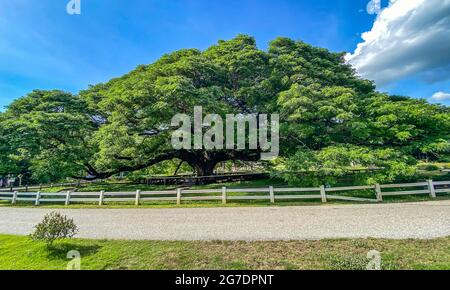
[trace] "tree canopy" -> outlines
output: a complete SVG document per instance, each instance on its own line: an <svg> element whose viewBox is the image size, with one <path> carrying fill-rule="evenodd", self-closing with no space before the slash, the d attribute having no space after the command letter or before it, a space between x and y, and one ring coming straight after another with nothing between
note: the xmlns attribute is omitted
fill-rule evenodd
<svg viewBox="0 0 450 290"><path fill-rule="evenodd" d="M269 168L288 172L311 171L320 175L335 176L341 174L346 168L359 166L383 168L375 179L391 179L398 175L411 174L413 165L420 159L440 160L450 157L450 109L442 105L433 105L421 100L379 93L372 82L360 78L344 60L344 53L336 53L286 38L279 38L271 42L267 51L259 50L253 37L240 35L231 40L221 41L204 51L185 49L165 55L152 64L140 66L126 75L91 87L74 95L61 91L34 91L12 103L0 117L0 174L31 172L36 179L53 180L68 177L96 179L108 177L120 172L141 170L168 160L182 160L192 167L198 175L210 175L218 163L230 160L259 161L261 150L173 150L170 141L174 128L170 126L172 117L179 113L193 114L194 106L202 106L205 114L249 114L280 113L281 152L278 160L266 164ZM295 181L295 174L286 177Z"/></svg>

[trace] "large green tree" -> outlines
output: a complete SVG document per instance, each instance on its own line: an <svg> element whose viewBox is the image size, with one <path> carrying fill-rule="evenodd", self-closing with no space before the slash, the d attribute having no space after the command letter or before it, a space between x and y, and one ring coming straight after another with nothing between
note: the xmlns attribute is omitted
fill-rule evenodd
<svg viewBox="0 0 450 290"><path fill-rule="evenodd" d="M188 49L168 54L152 64L140 66L130 73L105 83L92 86L75 96L59 91L36 91L13 103L0 117L2 170L17 171L26 167L35 174L54 178L67 176L95 178L106 178L119 172L140 170L168 160L180 160L186 162L200 175L210 175L219 162L231 160L259 160L261 150L174 150L170 143L172 131L171 120L175 114L182 113L193 115L194 106L202 106L204 114L215 113L222 115L236 113L252 114L279 113L281 117L281 154L276 167L288 171L312 171L331 176L342 174L346 168L358 166L384 168L377 178L393 178L397 175L412 174L411 166L419 159L440 159L450 156L450 112L448 107L430 104L425 101L378 93L372 82L359 78L353 69L345 63L343 55L286 38L278 38L270 44L268 51L258 49L252 37L240 35L231 40L222 41L204 51Z"/></svg>

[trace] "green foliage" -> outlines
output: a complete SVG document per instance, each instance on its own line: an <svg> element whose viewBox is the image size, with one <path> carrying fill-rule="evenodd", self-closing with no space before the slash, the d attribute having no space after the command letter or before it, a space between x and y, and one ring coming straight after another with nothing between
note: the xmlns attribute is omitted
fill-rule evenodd
<svg viewBox="0 0 450 290"><path fill-rule="evenodd" d="M176 174L192 174L192 168L190 168L188 164L184 163L180 164L182 160L174 159L175 160L170 160L159 163L145 169L133 172L126 176L128 180L134 181L138 181L142 179L148 178L150 176L172 176Z"/></svg>
<svg viewBox="0 0 450 290"><path fill-rule="evenodd" d="M326 183L333 185L339 178L348 174L351 169L367 169L371 172L359 176L359 182L365 182L369 184L388 182L393 181L400 176L406 177L415 175L414 159L405 155L391 148L379 149L371 149L367 147L361 147L350 145L341 145L337 146L331 146L318 151L308 150L302 149L298 151L290 158L286 159L286 165L292 172L281 175L291 183L295 184L305 180L305 177L311 181L311 184L318 185ZM298 172L306 173L299 176Z"/></svg>
<svg viewBox="0 0 450 290"><path fill-rule="evenodd" d="M238 34L233 40L221 41L204 51L186 49L165 55L152 64L140 66L128 74L105 83L92 86L75 96L61 91L35 91L11 104L7 111L0 115L0 175L32 172L34 180L53 181L67 177L82 177L88 174L94 178L103 178L122 172L141 172L149 168L148 174L170 173L178 160L182 160L199 174L210 174L217 163L232 160L254 161L260 158L251 152L190 150L174 151L170 143L172 128L169 123L175 114L184 113L192 116L194 106L203 106L204 114L213 113L223 115L231 113L279 113L281 117L281 155L275 166L267 164L273 171L289 171L281 176L294 183L299 180L298 171L305 172L315 182L324 177L329 183L343 175L348 169L365 167L383 169L360 178L369 183L394 180L398 176L412 176L417 160L444 161L450 159L450 108L439 105L432 105L424 101L401 96L391 96L377 92L372 82L359 78L351 66L345 63L343 55L286 38L279 38L271 42L268 51L259 50L253 37ZM167 168L161 168L162 161Z"/></svg>
<svg viewBox="0 0 450 290"><path fill-rule="evenodd" d="M2 157L7 159L8 168L2 168L1 174L15 174L32 171L36 180L43 181L54 181L68 176L75 175L84 170L83 163L91 157L92 153L89 138L95 127L87 111L84 102L70 94L59 91L34 91L28 95L17 100L10 105L0 120L1 144L5 151Z"/></svg>
<svg viewBox="0 0 450 290"><path fill-rule="evenodd" d="M36 225L35 230L31 237L35 241L43 241L48 245L46 246L51 246L54 242L61 239L70 238L74 237L77 233L78 229L76 225L73 220L57 212L51 212L44 217L43 221Z"/></svg>
<svg viewBox="0 0 450 290"><path fill-rule="evenodd" d="M435 164L420 164L416 167L420 170L429 171L436 171L441 169L442 168Z"/></svg>

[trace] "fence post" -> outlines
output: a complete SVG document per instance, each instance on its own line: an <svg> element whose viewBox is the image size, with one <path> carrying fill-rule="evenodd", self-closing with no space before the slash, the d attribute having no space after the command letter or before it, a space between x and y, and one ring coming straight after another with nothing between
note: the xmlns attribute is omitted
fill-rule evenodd
<svg viewBox="0 0 450 290"><path fill-rule="evenodd" d="M377 183L375 186L376 197L378 202L383 202L383 198L382 194L381 185Z"/></svg>
<svg viewBox="0 0 450 290"><path fill-rule="evenodd" d="M12 204L16 204L17 202L18 192L16 191L13 193Z"/></svg>
<svg viewBox="0 0 450 290"><path fill-rule="evenodd" d="M41 192L39 191L36 193L35 206L39 206L40 204L40 202Z"/></svg>
<svg viewBox="0 0 450 290"><path fill-rule="evenodd" d="M69 191L68 190L66 194L65 205L68 206L70 204L71 192Z"/></svg>
<svg viewBox="0 0 450 290"><path fill-rule="evenodd" d="M41 199L41 193L39 190L36 194L36 200L34 201L34 205L37 206L41 203L40 202L39 200Z"/></svg>
<svg viewBox="0 0 450 290"><path fill-rule="evenodd" d="M40 184L39 187L39 191L42 191L42 184Z"/></svg>
<svg viewBox="0 0 450 290"><path fill-rule="evenodd" d="M270 197L270 201L271 203L275 203L274 188L275 187L271 186L269 188Z"/></svg>
<svg viewBox="0 0 450 290"><path fill-rule="evenodd" d="M177 205L181 205L181 195L182 191L181 188L179 188L176 190L177 198Z"/></svg>
<svg viewBox="0 0 450 290"><path fill-rule="evenodd" d="M136 196L135 205L138 206L139 206L140 202L140 199L141 191L139 190L136 191Z"/></svg>
<svg viewBox="0 0 450 290"><path fill-rule="evenodd" d="M25 187L25 192L28 192L28 183Z"/></svg>
<svg viewBox="0 0 450 290"><path fill-rule="evenodd" d="M325 203L327 202L326 191L325 187L323 184L320 188L320 191L322 202Z"/></svg>
<svg viewBox="0 0 450 290"><path fill-rule="evenodd" d="M436 193L435 188L433 182L433 180L428 180L428 188L430 192L430 197L432 198L436 198Z"/></svg>
<svg viewBox="0 0 450 290"><path fill-rule="evenodd" d="M99 206L103 205L104 195L104 191L102 191L100 192L99 201Z"/></svg>
<svg viewBox="0 0 450 290"><path fill-rule="evenodd" d="M227 204L227 189L226 187L222 187L222 202L223 204Z"/></svg>

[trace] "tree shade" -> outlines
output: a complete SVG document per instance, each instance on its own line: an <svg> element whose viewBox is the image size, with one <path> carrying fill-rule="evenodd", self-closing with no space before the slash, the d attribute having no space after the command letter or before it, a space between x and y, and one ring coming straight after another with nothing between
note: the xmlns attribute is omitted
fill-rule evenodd
<svg viewBox="0 0 450 290"><path fill-rule="evenodd" d="M292 172L310 171L322 176L339 176L349 167L375 167L385 169L371 178L375 180L392 179L399 175L413 174L413 165L420 159L442 160L450 158L450 110L447 106L429 104L425 101L401 96L391 96L377 92L372 82L359 78L351 67L345 63L342 53L335 53L286 38L279 38L271 42L268 51L259 50L254 39L243 34L231 40L221 41L204 51L186 49L165 55L154 63L140 66L128 74L105 83L92 86L76 95L60 91L34 91L12 103L0 117L0 175L24 173L32 173L34 178L41 181L57 180L66 177L95 179L108 177L120 172L141 170L168 160L182 160L191 166L198 175L210 175L219 162L234 160L258 161L262 150L173 150L170 141L174 128L170 126L172 117L179 113L193 115L194 106L202 106L204 114L253 114L280 113L281 152L278 160L266 163L269 168ZM295 173L284 178L295 181Z"/></svg>

